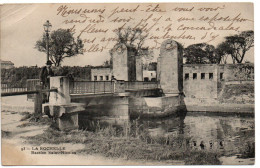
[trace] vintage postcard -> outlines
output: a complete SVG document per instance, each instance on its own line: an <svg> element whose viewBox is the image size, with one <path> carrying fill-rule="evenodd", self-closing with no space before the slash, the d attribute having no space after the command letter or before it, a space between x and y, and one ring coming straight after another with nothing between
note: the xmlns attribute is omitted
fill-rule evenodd
<svg viewBox="0 0 260 168"><path fill-rule="evenodd" d="M255 161L255 131L254 52L254 3L83 3L59 3L55 4L1 4L1 19L1 50L1 123L2 165L253 165Z"/></svg>

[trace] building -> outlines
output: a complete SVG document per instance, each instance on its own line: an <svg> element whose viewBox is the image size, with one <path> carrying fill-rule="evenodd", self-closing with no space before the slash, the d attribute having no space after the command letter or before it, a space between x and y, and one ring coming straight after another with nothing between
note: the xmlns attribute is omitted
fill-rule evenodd
<svg viewBox="0 0 260 168"><path fill-rule="evenodd" d="M9 69L14 68L14 63L10 61L5 61L1 60L1 69Z"/></svg>
<svg viewBox="0 0 260 168"><path fill-rule="evenodd" d="M143 70L143 81L156 81L156 71Z"/></svg>
<svg viewBox="0 0 260 168"><path fill-rule="evenodd" d="M208 99L217 99L221 91L225 84L236 84L246 82L254 82L254 64L185 64L183 67L183 82L184 92L185 96L189 98Z"/></svg>
<svg viewBox="0 0 260 168"><path fill-rule="evenodd" d="M225 85L228 84L249 83L254 81L254 64L247 63L249 64L183 64L183 91L187 100L190 98L191 101L197 100L202 100L211 99L213 100L218 98L220 93ZM111 80L112 72L111 68L100 68L96 69L91 69L91 80L94 81ZM143 81L156 81L157 74L156 71L143 70Z"/></svg>
<svg viewBox="0 0 260 168"><path fill-rule="evenodd" d="M219 71L219 66L216 64L185 64L183 67L183 78L184 92L186 97L197 98L217 98L217 87L218 81L222 80L223 78L223 72L222 70L220 74ZM221 76L219 75L222 74Z"/></svg>
<svg viewBox="0 0 260 168"><path fill-rule="evenodd" d="M112 71L111 68L93 68L95 69L91 69L91 81L107 81L111 80L112 75Z"/></svg>

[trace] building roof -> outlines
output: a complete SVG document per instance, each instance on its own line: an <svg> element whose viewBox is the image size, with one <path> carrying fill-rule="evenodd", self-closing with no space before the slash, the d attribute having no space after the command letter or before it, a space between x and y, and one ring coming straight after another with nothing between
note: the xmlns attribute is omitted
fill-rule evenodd
<svg viewBox="0 0 260 168"><path fill-rule="evenodd" d="M14 65L14 63L10 61L5 61L1 60L1 64L10 64Z"/></svg>

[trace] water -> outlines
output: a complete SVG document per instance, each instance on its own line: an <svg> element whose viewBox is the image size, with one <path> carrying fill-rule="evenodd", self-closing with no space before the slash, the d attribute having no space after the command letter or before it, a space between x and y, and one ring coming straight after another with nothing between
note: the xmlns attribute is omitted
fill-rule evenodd
<svg viewBox="0 0 260 168"><path fill-rule="evenodd" d="M218 153L223 156L236 156L244 158L254 157L254 141L255 143L254 135L255 127L254 120L254 116L225 115L208 113L200 113L188 112L185 116L165 118L163 119L146 119L126 120L102 118L92 118L88 116L80 116L79 124L81 128L93 131L109 128L113 128L116 136L129 136L141 138L149 143L159 143L163 145L168 145L185 150L201 150Z"/></svg>

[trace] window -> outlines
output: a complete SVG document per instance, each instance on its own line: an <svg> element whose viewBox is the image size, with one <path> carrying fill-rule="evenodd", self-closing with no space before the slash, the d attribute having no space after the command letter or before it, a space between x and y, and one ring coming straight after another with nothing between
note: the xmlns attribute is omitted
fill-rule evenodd
<svg viewBox="0 0 260 168"><path fill-rule="evenodd" d="M185 80L189 80L189 73L185 73Z"/></svg>
<svg viewBox="0 0 260 168"><path fill-rule="evenodd" d="M147 78L146 76L144 79L145 82L148 82L149 80L148 76Z"/></svg>
<svg viewBox="0 0 260 168"><path fill-rule="evenodd" d="M197 73L193 73L193 79L197 79Z"/></svg>
<svg viewBox="0 0 260 168"><path fill-rule="evenodd" d="M205 73L201 73L201 79L205 79Z"/></svg>
<svg viewBox="0 0 260 168"><path fill-rule="evenodd" d="M103 81L103 76L100 76L100 81Z"/></svg>
<svg viewBox="0 0 260 168"><path fill-rule="evenodd" d="M109 76L106 76L106 80L108 81L109 80Z"/></svg>
<svg viewBox="0 0 260 168"><path fill-rule="evenodd" d="M94 81L97 81L97 76L94 76Z"/></svg>
<svg viewBox="0 0 260 168"><path fill-rule="evenodd" d="M152 78L151 80L152 82L156 82L156 78Z"/></svg>
<svg viewBox="0 0 260 168"><path fill-rule="evenodd" d="M153 73L151 73L151 76L153 76Z"/></svg>
<svg viewBox="0 0 260 168"><path fill-rule="evenodd" d="M223 73L220 73L220 79L223 79Z"/></svg>
<svg viewBox="0 0 260 168"><path fill-rule="evenodd" d="M213 73L209 73L209 79L213 79Z"/></svg>

